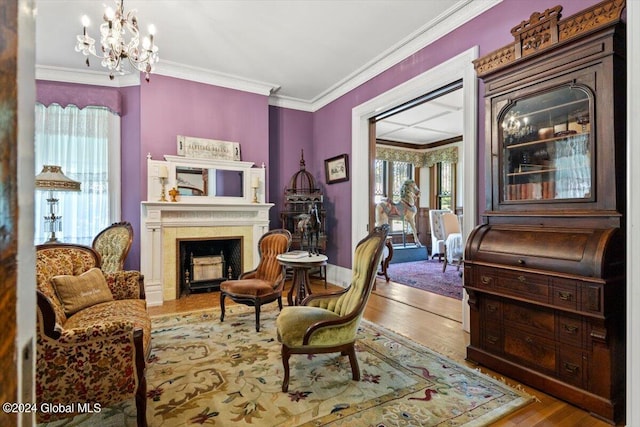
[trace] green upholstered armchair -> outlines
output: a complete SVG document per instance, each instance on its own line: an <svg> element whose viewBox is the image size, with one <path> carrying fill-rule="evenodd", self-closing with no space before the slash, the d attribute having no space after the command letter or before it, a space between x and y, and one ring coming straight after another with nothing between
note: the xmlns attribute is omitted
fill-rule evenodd
<svg viewBox="0 0 640 427"><path fill-rule="evenodd" d="M281 391L287 392L289 381L289 359L291 354L340 353L349 356L353 380L358 381L361 376L355 352L355 342L357 330L376 277L376 271L381 259L383 248L388 232L388 224L377 228L358 244L355 251L352 270L352 280L349 287L340 292L332 294L314 294L307 297L300 306L285 307L276 320L278 340L282 343L282 358L284 369L284 378Z"/></svg>
<svg viewBox="0 0 640 427"><path fill-rule="evenodd" d="M255 307L256 331L259 332L260 326L260 313L261 305L277 300L279 308L282 311L282 295L285 279L283 268L276 258L279 255L288 251L292 240L291 233L285 229L275 229L269 231L262 236L257 244L261 260L255 270L243 273L237 280L229 280L220 284L220 302L221 312L220 321L224 321L225 311L225 298L229 297L235 302Z"/></svg>
<svg viewBox="0 0 640 427"><path fill-rule="evenodd" d="M111 273L123 270L124 262L132 245L133 237L133 230L132 225L128 222L119 222L111 225L100 232L94 239L92 243L92 247L100 256L101 262L100 267L104 273Z"/></svg>
<svg viewBox="0 0 640 427"><path fill-rule="evenodd" d="M85 402L100 403L103 408L136 397L137 426L146 426L146 391L145 368L151 345L151 324L144 297L143 276L137 271L121 271L109 274L99 271L100 257L92 248L73 244L45 244L36 247L37 310L36 394L36 402L59 403ZM46 422L77 415L73 413L46 413L38 411L37 422ZM100 294L101 301L87 301Z"/></svg>

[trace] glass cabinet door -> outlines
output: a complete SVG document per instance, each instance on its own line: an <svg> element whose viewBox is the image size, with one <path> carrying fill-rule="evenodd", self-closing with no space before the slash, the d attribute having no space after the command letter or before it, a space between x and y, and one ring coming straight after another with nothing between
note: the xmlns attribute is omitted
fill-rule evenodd
<svg viewBox="0 0 640 427"><path fill-rule="evenodd" d="M592 169L593 163L593 142L591 129L592 117L592 96L590 91L582 86L571 85L561 87L517 100L509 105L500 116L500 146L501 194L500 198L502 202L547 202L574 199L581 200L592 199L594 182Z"/></svg>

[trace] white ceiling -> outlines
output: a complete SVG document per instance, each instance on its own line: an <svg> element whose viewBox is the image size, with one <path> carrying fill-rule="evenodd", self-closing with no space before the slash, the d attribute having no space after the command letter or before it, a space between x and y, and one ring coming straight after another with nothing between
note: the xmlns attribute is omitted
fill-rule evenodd
<svg viewBox="0 0 640 427"><path fill-rule="evenodd" d="M423 145L441 141L463 135L463 92L461 88L384 119L376 123L376 138L398 142Z"/></svg>
<svg viewBox="0 0 640 427"><path fill-rule="evenodd" d="M313 111L360 84L456 27L496 4L501 0L237 0L126 0L125 11L136 9L141 32L146 35L148 24L154 24L157 29L155 39L161 57L155 73L203 81L214 81L229 87L245 87L271 95L271 104ZM87 73L83 55L74 51L76 36L82 32L81 16L87 14L92 22L88 34L98 39L98 28L105 6L115 6L113 0L36 0L36 50L37 78L45 78L49 75L65 76L56 80L77 81L73 76L83 72L108 83L108 77L96 58L90 64L95 73ZM450 132L444 128L428 126L431 131Z"/></svg>

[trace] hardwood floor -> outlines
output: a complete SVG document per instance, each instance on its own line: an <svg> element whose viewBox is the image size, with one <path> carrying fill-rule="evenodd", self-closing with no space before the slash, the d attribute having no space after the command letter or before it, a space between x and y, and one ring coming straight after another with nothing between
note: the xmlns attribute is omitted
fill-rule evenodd
<svg viewBox="0 0 640 427"><path fill-rule="evenodd" d="M466 347L469 342L469 335L461 329L461 301L432 294L406 286L378 279L376 288L370 298L365 313L366 319L410 338L458 362L498 378L504 376L465 361ZM600 427L609 425L586 412L534 389L524 386L524 390L539 400L530 404L493 424L495 426L514 426L525 425L529 427L555 426L566 427ZM149 307L151 316L180 312L219 307L219 294L215 292L194 294L172 301L168 301L159 307ZM330 284L326 291L322 282L315 280L312 284L313 293L328 292L338 288ZM506 383L518 386L518 382L505 378ZM226 304L230 305L235 303L227 299Z"/></svg>

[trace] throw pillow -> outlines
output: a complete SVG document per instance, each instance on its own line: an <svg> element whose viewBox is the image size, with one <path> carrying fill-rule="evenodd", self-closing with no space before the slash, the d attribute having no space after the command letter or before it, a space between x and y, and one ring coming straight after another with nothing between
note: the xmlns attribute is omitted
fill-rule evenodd
<svg viewBox="0 0 640 427"><path fill-rule="evenodd" d="M52 276L52 280L58 297L61 301L66 315L69 316L85 308L104 302L113 301L113 297L102 271L98 268L92 268L79 276L67 275Z"/></svg>

